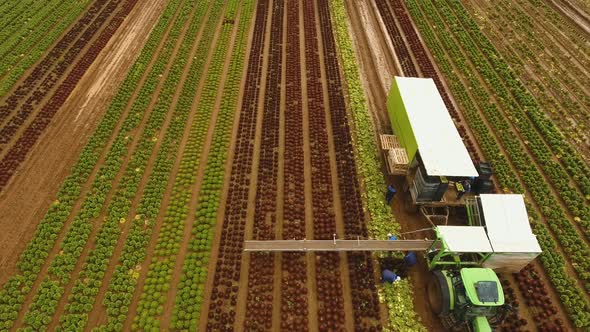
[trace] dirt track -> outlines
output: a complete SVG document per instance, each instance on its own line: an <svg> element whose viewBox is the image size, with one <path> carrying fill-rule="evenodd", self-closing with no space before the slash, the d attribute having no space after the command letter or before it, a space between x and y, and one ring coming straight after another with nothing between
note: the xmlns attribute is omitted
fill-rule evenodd
<svg viewBox="0 0 590 332"><path fill-rule="evenodd" d="M104 113L108 104L141 48L165 4L165 0L152 0L139 2L80 81L61 109L55 116L52 123L41 137L23 164L0 195L0 266L3 272L0 276L0 285L14 272L16 262L20 254L32 236L37 225L54 199L57 191L64 178L68 175L71 165L75 162L80 150Z"/></svg>

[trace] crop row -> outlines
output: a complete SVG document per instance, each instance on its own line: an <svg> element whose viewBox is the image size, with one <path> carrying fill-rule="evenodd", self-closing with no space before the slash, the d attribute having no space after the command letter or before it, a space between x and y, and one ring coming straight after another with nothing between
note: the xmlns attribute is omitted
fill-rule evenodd
<svg viewBox="0 0 590 332"><path fill-rule="evenodd" d="M556 8L540 0L518 0L516 3L535 16L544 18L540 23L544 26L544 30L551 34L554 39L565 45L572 43L575 45L569 51L574 53L575 60L581 63L584 68L590 68L590 46L588 46L589 39L588 35L581 30L569 18L565 18L561 13L558 13Z"/></svg>
<svg viewBox="0 0 590 332"><path fill-rule="evenodd" d="M0 5L0 16L4 19L0 24L0 29L4 29L10 23L19 18L23 13L25 11L29 8L33 0L26 0L22 1L14 0L10 0L8 1L3 1Z"/></svg>
<svg viewBox="0 0 590 332"><path fill-rule="evenodd" d="M283 21L285 2L273 2L269 47L266 87L263 104L262 125L254 213L252 238L256 240L270 240L275 238L275 226L277 222L277 189L279 149L279 123L281 108L281 91L283 44ZM246 317L244 325L245 330L271 330L272 324L274 265L275 255L271 253L252 253L250 257L246 305Z"/></svg>
<svg viewBox="0 0 590 332"><path fill-rule="evenodd" d="M232 128L242 74L246 43L252 14L253 1L235 1L230 2L223 29L221 39L225 40L234 29L236 36L236 40L231 55L226 81L223 92L220 110L213 134L212 145L209 151L196 210L196 217L189 244L188 251L183 267L181 279L176 296L173 317L175 327L181 329L196 330L200 315L204 285L208 275L208 266L221 197L221 191L224 183L225 163L227 158ZM212 108L212 104L219 89L215 88L218 83L210 82L205 86L206 91L203 98L211 100L210 106L203 102L203 109ZM212 60L216 69L220 72L223 62L220 57L225 56L226 50L221 44ZM211 122L202 122L203 129L207 128ZM240 7L239 20L233 18ZM221 318L230 323L231 319L229 315ZM195 292L202 295L198 297L194 296ZM215 79L215 72L211 78Z"/></svg>
<svg viewBox="0 0 590 332"><path fill-rule="evenodd" d="M508 5L503 2L498 2L493 8L494 12L490 14L490 24L485 24L490 34L502 42L507 38L511 40L527 40L527 43L520 42L516 43L511 42L504 47L503 54L506 59L529 87L529 91L534 94L545 110L552 110L549 114L553 120L560 124L561 128L573 142L583 140L588 126L586 107L590 106L590 97L586 95L580 86L588 86L590 79L583 73L577 70L576 75L571 75L572 69L565 66L577 67L565 52L548 38L542 34L537 36L540 29L534 25L533 20L515 5ZM527 70L532 71L536 77L532 77ZM506 28L511 30L506 34ZM525 70L525 61L527 65Z"/></svg>
<svg viewBox="0 0 590 332"><path fill-rule="evenodd" d="M86 316L78 314L91 308L97 293L96 283L102 282L109 261L121 234L119 224L124 224L131 208L132 198L136 195L148 161L156 142L157 133L165 121L175 88L178 73L174 70L182 70L182 66L174 66L165 81L157 103L151 113L129 161L123 165L126 169L106 210L106 215L96 236L93 240L94 246L89 252L76 281L69 300L73 304L67 306L63 329L68 331L74 329L82 329L86 324ZM48 325L47 320L55 311L57 303L63 294L65 286L71 283L73 270L83 253L83 249L92 233L93 219L99 216L104 208L106 194L95 200L90 199L90 204L83 204L80 212L74 219L61 244L61 250L49 267L49 276L45 278L44 283L37 292L53 300L53 303L36 296L25 317L25 321L36 330L42 327L39 322ZM149 103L142 103L139 98L135 103L132 111L145 112L145 108ZM113 178L105 187L109 189L113 187ZM190 12L189 6L181 15ZM176 64L182 64L177 55ZM122 170L112 170L115 175ZM146 100L152 96L146 95ZM49 286L50 290L44 291ZM52 296L47 296L51 292Z"/></svg>
<svg viewBox="0 0 590 332"><path fill-rule="evenodd" d="M4 187L12 175L34 145L41 134L49 124L57 111L63 104L75 87L77 83L110 39L134 6L137 0L128 0L122 4L108 25L103 29L56 90L48 101L38 113L19 138L6 153L0 164L0 190ZM56 82L57 78L64 74L66 69L77 54L88 43L89 39L112 14L108 8L116 9L117 3L104 10L96 21L90 27L76 42L70 50L76 54L68 52L64 58L55 67L52 75L48 76L44 82L14 116L0 131L0 139L2 144L8 142L16 131L25 121L32 112L33 106L31 100L36 99L45 94L49 93L45 84L51 84Z"/></svg>
<svg viewBox="0 0 590 332"><path fill-rule="evenodd" d="M146 228L150 225L140 214L131 215L131 198L138 195L140 187L140 182L144 175L150 156L154 154L154 148L158 149L154 170L146 182L151 185L156 179L167 181L170 170L161 172L155 167L163 167L160 159L162 155L166 156L170 150L178 147L170 145L178 142L182 136L188 112L187 108L176 107L171 116L166 115L171 107L177 84L189 59L190 51L206 8L201 6L196 9L191 23L184 40L180 46L170 71L163 84L161 92L139 143L132 157L125 174L108 210L108 214L95 240L100 246L90 252L87 261L79 275L66 306L66 315L61 318L63 330L69 331L78 328L82 328L86 325L89 311L95 304L99 288L95 284L103 282L105 286L112 283L110 279L107 284L102 281L114 253L116 244L121 243L120 235L136 225ZM121 330L125 318L121 314L127 311L129 303L120 302L118 306L107 306L107 330ZM167 117L171 117L170 124L167 128L162 143L158 146L158 136L164 135L159 130ZM183 23L190 13L193 5L187 4L179 15L179 21ZM150 186L146 186L142 199L153 198L155 192L161 192ZM130 234L123 243L136 240ZM159 205L159 200L154 203ZM161 201L162 192L159 197Z"/></svg>
<svg viewBox="0 0 590 332"><path fill-rule="evenodd" d="M288 1L287 6L286 56L286 96L284 117L285 121L284 162L283 234L282 239L302 239L306 237L305 217L304 168L303 112L301 66L300 46L299 1ZM283 253L282 259L280 329L288 331L308 331L308 307L307 268L306 255L301 253Z"/></svg>
<svg viewBox="0 0 590 332"><path fill-rule="evenodd" d="M552 154L547 147L543 144L542 140L530 126L526 126L526 121L524 113L519 111L517 105L508 105L505 109L508 118L519 120L513 121L520 129L519 133L524 136L531 152L541 161L541 165L548 176L559 191L559 194L568 206L571 213L575 216L586 236L590 239L590 209L585 203L584 197L577 191L570 187L567 176L558 163L553 161ZM541 206L559 206L546 183L542 182L543 178L537 170L518 142L515 136L510 136L508 121L497 114L493 114L496 120L490 123L505 129L500 135L509 143L510 155L514 163L523 163L528 169L530 176L525 178L525 182L535 182L539 183L538 190L533 186L528 187L532 189L532 194ZM567 224L566 226L569 231L569 239L580 247L572 258L576 263L576 268L582 279L590 282L590 260L584 258L590 251L578 234L573 225L569 224L564 209L553 209L550 214L546 211L550 218L558 219ZM472 61L478 64L478 68L493 81L493 75L492 71L480 54L476 52L473 44L469 44L470 40L464 35L462 31L458 31L458 35L463 36L462 43L469 46L464 47L470 55ZM502 89L501 85L497 84L494 91L502 91L500 100L505 100L509 98L506 91ZM487 93L478 85L473 91L483 97ZM455 17L449 11L445 11L447 19L451 20ZM527 108L527 114L533 113L532 105ZM439 3L440 10L450 9ZM566 250L573 250L566 246ZM495 57L500 56L495 52ZM499 68L500 64L493 67ZM563 160L568 158L564 155ZM465 15L461 17L468 19ZM583 175L578 175L583 179ZM464 11L460 12L466 15Z"/></svg>
<svg viewBox="0 0 590 332"><path fill-rule="evenodd" d="M36 66L31 74L12 93L2 106L1 120L7 119L0 131L0 143L3 151L5 144L11 140L13 135L26 120L29 115L34 111L34 107L41 103L69 67L94 36L117 8L118 4L114 1L104 0L94 3L60 41L49 53L40 64Z"/></svg>
<svg viewBox="0 0 590 332"><path fill-rule="evenodd" d="M93 21L99 22L108 19L108 15L115 8L111 6L108 10L105 6L110 2L107 0L96 1L84 14L48 53L40 63L33 68L31 72L25 79L8 97L0 108L0 121L2 121L4 127L4 120L15 113L23 101L28 108L41 102L43 96L39 96L35 97L33 92L38 91L37 94L50 89L57 80L55 79L68 68L66 65L71 64L82 48L75 49L74 44L78 41L80 36ZM100 16L100 12L105 8L105 15ZM69 62L59 60L67 55L69 56L63 59ZM44 90L39 90L41 85ZM54 73L47 77L48 73Z"/></svg>
<svg viewBox="0 0 590 332"><path fill-rule="evenodd" d="M207 330L233 330L233 327L226 327L227 320L221 317L230 317L229 323L236 315L236 311L238 292L239 283L243 243L245 234L246 214L248 206L248 197L254 152L254 140L256 129L259 91L262 74L262 58L269 5L267 1L258 1L247 71L243 100L240 113L228 193L225 205L225 212L223 221L215 270L208 311Z"/></svg>
<svg viewBox="0 0 590 332"><path fill-rule="evenodd" d="M488 118L488 122L495 126L499 125L498 112L494 105L490 103L486 91L468 93L462 82L454 71L454 66L447 60L445 52L438 43L436 37L424 18L416 2L408 2L408 7L421 31L424 39L433 53L441 69L449 79L449 84L454 93L455 97L462 105L471 127L476 135L483 144L480 144L488 159L493 162L499 157L505 161L505 157L499 153L499 146L488 130L471 99L474 95L477 102L481 104L480 108ZM513 162L518 161L514 166L523 174L523 179L531 191L535 199L540 198L550 198L551 194L542 195L543 190L548 190L539 173L532 166L532 162L525 162L523 158L519 160L515 158L523 155L521 147L514 143L508 144L504 142L504 147L512 158ZM549 225L566 241L579 241L578 236L565 218L549 218ZM501 172L496 172L499 181L508 189L519 192L522 188L516 179L515 173L508 167L503 167ZM447 34L441 33L438 36L456 64L463 64L464 60L455 43L449 39ZM469 68L465 65L457 67L465 79L470 79L471 89L481 89L475 75L469 72ZM575 305L566 304L567 311L577 318L577 306L587 304L583 297L577 296ZM506 130L495 129L496 133L504 141L508 140L512 143L516 139ZM550 205L541 204L546 207L543 211L548 214L554 212L547 207L555 207L557 204ZM567 275L562 275L559 279L572 281ZM560 281L553 277L552 282L556 286ZM436 12L432 6L427 12ZM444 22L439 22L439 26L444 26ZM543 248L547 245L541 241ZM506 182L505 177L511 179ZM559 292L562 296L565 292ZM494 167L497 169L497 162Z"/></svg>
<svg viewBox="0 0 590 332"><path fill-rule="evenodd" d="M351 128L344 98L342 80L340 76L340 69L333 31L328 1L320 1L318 5L323 44L323 50L326 69L326 79L328 84L331 125L337 164L337 173L340 195L343 200L344 236L348 238L361 237L366 238L368 234L365 216L360 194L360 186L352 141ZM374 331L381 330L379 304L375 282L375 277L372 259L370 253L347 253L352 302L354 310L354 330Z"/></svg>
<svg viewBox="0 0 590 332"><path fill-rule="evenodd" d="M305 0L303 3L307 84L309 142L310 146L312 204L314 239L330 239L337 231L334 211L332 179L331 172L327 128L319 54L318 35L316 24L314 1ZM320 331L338 331L343 330L345 321L343 295L340 267L340 256L336 253L318 253L315 257L318 327Z"/></svg>
<svg viewBox="0 0 590 332"><path fill-rule="evenodd" d="M76 198L80 195L82 186L88 179L111 135L143 74L146 70L144 64L150 61L179 2L172 2L167 8L150 36L136 62L125 79L102 120L84 148L77 162L59 190L57 198L41 221L33 238L24 251L17 265L20 271L18 275L11 277L0 292L0 311L4 328L9 328L13 323L28 291L36 278L45 259L54 245L58 234L61 230L73 207ZM116 163L125 153L125 145L131 141L124 138L140 123L144 112L130 112L122 125L119 140L115 141L110 160ZM97 191L105 186L105 182L95 182L92 190ZM159 72L154 72L152 76L152 86L156 84ZM101 170L104 176L114 173L113 168ZM143 89L144 98L149 97L151 91L151 87Z"/></svg>
<svg viewBox="0 0 590 332"><path fill-rule="evenodd" d="M165 302L165 294L169 289L176 256L181 246L183 230L188 212L189 201L191 196L190 183L194 178L199 165L199 160L213 109L212 99L207 89L196 107L195 118L191 124L188 140L180 164L180 171L176 176L172 194L173 200L167 208L162 227L158 237L153 257L147 270L147 277L145 281L134 320L133 328L148 329L160 328L160 321L158 317L163 313L163 306ZM198 20L189 28L190 34L196 34L203 18L207 18L190 70L190 80L183 89L184 93L179 101L179 109L185 118L184 123L192 107L192 101L196 91L193 84L198 83L198 77L202 76L206 60L214 41L215 30L218 26L224 10L222 2L214 1L209 9L210 15L205 15L208 7L207 3L200 4L198 8ZM217 86L220 76L219 66L211 66L205 80L206 87L210 85L214 90ZM228 38L224 33L218 43L213 60L213 64L220 61L220 56L225 56ZM195 40L187 42L187 53L192 46ZM116 305L116 301L106 300L111 306ZM180 140L180 136L173 140ZM182 192L180 198L178 192Z"/></svg>
<svg viewBox="0 0 590 332"><path fill-rule="evenodd" d="M354 151L357 158L358 171L364 181L367 192L363 194L370 217L368 228L369 235L374 238L385 238L388 232L399 233L400 225L396 221L390 210L383 202L382 191L378 189L386 187L383 176L380 172L380 164L376 142L375 130L372 123L365 98L352 42L348 31L347 20L343 0L331 1L332 16L338 53L342 62L344 77L348 93L346 97L356 135L353 143L355 147ZM416 331L423 330L420 321L413 308L413 293L409 282L404 281L393 284L385 284L379 289L380 297L387 304L389 316L389 328L396 330L411 330Z"/></svg>
<svg viewBox="0 0 590 332"><path fill-rule="evenodd" d="M460 2L450 1L451 6L441 8L441 13L450 24L455 25L461 24L467 29L454 31L464 47L472 62L480 65L480 73L493 88L499 96L499 104L508 116L518 121L513 121L521 134L527 141L529 149L539 162L547 175L559 191L562 198L572 214L580 218L583 226L590 233L590 210L584 196L571 186L568 180L568 175L578 183L584 194L590 194L590 169L581 158L578 152L569 145L553 123L546 117L536 101L513 72L490 42L479 29ZM556 153L563 166L551 158ZM548 143L551 149L544 144L544 140ZM450 10L455 10L455 16Z"/></svg>
<svg viewBox="0 0 590 332"><path fill-rule="evenodd" d="M198 45L204 47L193 58L192 62L177 102L176 108L180 115L172 119L170 126L172 130L168 132L154 163L154 168L145 188L143 196L136 210L136 217L141 221L133 223L107 290L103 303L106 308L109 325L113 321L122 323L129 313L129 305L132 300L138 281L141 266L147 255L147 249L156 220L159 214L163 198L178 151L181 136L192 108L193 101L196 91L195 87L199 84L206 58L207 44L203 41ZM187 156L192 159L198 158L197 151L187 152L191 145L187 143L180 165L180 170L176 175L175 184L181 179L187 179L187 171L184 171ZM196 18L189 28L188 34L192 35L201 23L207 7L207 2L197 6ZM183 47L192 47L190 43L186 43ZM138 328L137 324L133 324L133 329Z"/></svg>
<svg viewBox="0 0 590 332"><path fill-rule="evenodd" d="M51 3L43 3L43 8L41 9L30 6L34 11L34 14L29 13L25 24L10 23L13 28L19 28L18 32L12 33L10 39L5 41L0 47L0 95L4 95L15 83L22 74L40 58L47 50L63 33L82 12L88 6L89 0L85 0L80 2L72 2L54 1ZM12 29L1 29L2 33L7 32Z"/></svg>
<svg viewBox="0 0 590 332"><path fill-rule="evenodd" d="M388 7L388 3L385 1L375 1L377 8L389 35L397 57L404 75L411 77L417 77L419 76L405 42L402 37L401 33L395 23L394 17Z"/></svg>
<svg viewBox="0 0 590 332"><path fill-rule="evenodd" d="M27 1L14 1L17 5L1 15L2 21L0 24L0 57L6 56L6 52L10 51L10 46L14 43L22 39L26 39L27 35L31 33L33 29L41 20L45 19L52 14L54 10L59 10L60 3L52 0L43 4ZM4 1L5 5L11 1Z"/></svg>

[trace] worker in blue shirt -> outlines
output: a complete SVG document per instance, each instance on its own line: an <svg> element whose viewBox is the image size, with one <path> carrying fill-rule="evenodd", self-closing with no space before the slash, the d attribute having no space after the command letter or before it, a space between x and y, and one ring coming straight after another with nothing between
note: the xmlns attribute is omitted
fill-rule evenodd
<svg viewBox="0 0 590 332"><path fill-rule="evenodd" d="M391 202L393 199L396 193L396 191L395 187L391 184L390 184L387 189L386 198L387 204L391 204Z"/></svg>

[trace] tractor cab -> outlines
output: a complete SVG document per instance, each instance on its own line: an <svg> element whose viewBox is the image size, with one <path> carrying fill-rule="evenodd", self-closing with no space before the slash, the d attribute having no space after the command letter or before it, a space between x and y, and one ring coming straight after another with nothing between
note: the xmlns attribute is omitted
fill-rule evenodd
<svg viewBox="0 0 590 332"><path fill-rule="evenodd" d="M506 305L501 284L494 271L488 268L464 268L456 270L446 270L436 271L428 286L429 302L434 312L440 315L448 329L462 331L468 330L477 331L491 331L491 326L502 320L509 309Z"/></svg>

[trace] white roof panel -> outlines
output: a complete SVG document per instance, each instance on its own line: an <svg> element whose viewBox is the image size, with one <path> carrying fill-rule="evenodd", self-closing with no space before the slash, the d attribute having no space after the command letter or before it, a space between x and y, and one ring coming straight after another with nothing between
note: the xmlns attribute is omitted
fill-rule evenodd
<svg viewBox="0 0 590 332"><path fill-rule="evenodd" d="M418 147L419 152L428 175L447 176L479 176L473 164L466 148L444 103L433 80L422 78L395 77Z"/></svg>
<svg viewBox="0 0 590 332"><path fill-rule="evenodd" d="M437 229L444 239L450 251L466 253L472 252L489 253L493 251L485 231L484 227L476 226L437 226Z"/></svg>
<svg viewBox="0 0 590 332"><path fill-rule="evenodd" d="M540 253L541 249L530 227L528 216L522 195L512 194L480 194L482 208L482 212L484 217L488 236L494 252L509 253Z"/></svg>

